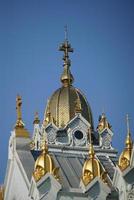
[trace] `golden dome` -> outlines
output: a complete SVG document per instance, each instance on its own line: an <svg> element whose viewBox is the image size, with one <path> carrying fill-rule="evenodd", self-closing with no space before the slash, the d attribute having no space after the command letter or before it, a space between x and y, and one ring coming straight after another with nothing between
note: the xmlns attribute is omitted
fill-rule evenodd
<svg viewBox="0 0 134 200"><path fill-rule="evenodd" d="M36 181L38 181L48 172L54 176L58 181L59 179L58 173L59 169L60 168L56 168L54 164L53 158L49 155L48 150L48 146L47 148L46 140L43 147L43 149L42 154L38 157L35 163L34 171L33 173L33 177L34 177Z"/></svg>
<svg viewBox="0 0 134 200"><path fill-rule="evenodd" d="M44 120L44 125L48 124L51 120L52 121L59 127L64 127L71 119L75 117L76 113L81 113L81 115L91 124L92 130L93 128L93 122L91 109L85 97L80 90L72 86L72 84L74 80L73 76L70 71L70 68L71 62L69 58L68 52L73 52L73 50L67 40L60 46L60 50L65 52L64 53L64 58L63 56L64 63L63 68L64 66L63 72L61 76L62 87L55 91L50 98L46 108Z"/></svg>
<svg viewBox="0 0 134 200"><path fill-rule="evenodd" d="M45 116L47 116L47 113L51 113L51 118L52 118L54 123L59 127L62 127L66 125L71 119L75 117L77 111L76 108L77 99L79 98L80 108L81 106L81 111L80 111L83 117L91 124L91 125L93 129L93 123L91 110L86 99L82 93L77 89L70 85L71 86L66 87L62 87L57 90L56 91L51 97L47 106Z"/></svg>
<svg viewBox="0 0 134 200"><path fill-rule="evenodd" d="M129 123L128 114L127 116L127 135L125 143L125 148L121 154L119 158L119 160L118 164L121 170L124 171L130 164L131 156L132 152L133 144L130 131L129 127Z"/></svg>

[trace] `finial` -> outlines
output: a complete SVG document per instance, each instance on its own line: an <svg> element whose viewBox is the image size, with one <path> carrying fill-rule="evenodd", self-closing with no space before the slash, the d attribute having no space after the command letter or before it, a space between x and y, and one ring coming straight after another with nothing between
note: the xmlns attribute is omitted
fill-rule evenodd
<svg viewBox="0 0 134 200"><path fill-rule="evenodd" d="M16 137L30 138L28 137L30 137L29 132L23 127L25 126L22 120L21 105L22 107L22 99L20 95L17 95L16 100L16 108L17 118L15 126L15 131Z"/></svg>
<svg viewBox="0 0 134 200"><path fill-rule="evenodd" d="M40 122L38 114L38 112L35 112L35 116L34 119L33 124L39 124Z"/></svg>
<svg viewBox="0 0 134 200"><path fill-rule="evenodd" d="M93 147L91 137L91 131L92 130L88 129L89 145L89 158L87 158L83 166L82 174L82 178L81 178L84 184L84 185L88 185L95 177L100 177L103 181L107 182L106 181L107 178L105 174L105 178L104 176L104 172L106 174L101 165L101 164L97 158L96 159L94 149Z"/></svg>
<svg viewBox="0 0 134 200"><path fill-rule="evenodd" d="M58 175L59 168L55 167L54 161L51 155L49 155L48 151L48 147L46 137L46 135L44 135L42 143L43 143L41 149L42 149L42 153L41 154L37 159L35 163L34 171L33 173L33 177L34 177L36 182L40 180L46 173L49 173L53 175L55 179L59 181L59 173Z"/></svg>
<svg viewBox="0 0 134 200"><path fill-rule="evenodd" d="M24 124L22 120L22 114L21 109L22 103L22 99L20 95L17 95L16 100L16 107L17 119L16 123L15 128L24 128Z"/></svg>
<svg viewBox="0 0 134 200"><path fill-rule="evenodd" d="M130 129L129 120L130 120L128 114L126 115L127 129L127 135L125 143L127 148L132 148L132 142L133 144L131 137Z"/></svg>
<svg viewBox="0 0 134 200"><path fill-rule="evenodd" d="M73 52L73 48L71 46L68 41L68 37L67 39L68 35L67 26L65 26L65 41L60 45L59 50L59 51L63 51L64 53L64 54L63 58L64 64L63 63L64 70L61 76L61 81L63 84L63 86L67 87L68 85L69 87L70 83L71 85L74 79L73 76L70 71L71 62L69 58L69 53L72 52Z"/></svg>
<svg viewBox="0 0 134 200"><path fill-rule="evenodd" d="M121 171L124 171L129 165L130 167L131 153L132 155L133 142L131 136L129 124L129 118L127 113L126 117L127 127L127 136L125 142L125 147L119 158L118 165L120 167Z"/></svg>

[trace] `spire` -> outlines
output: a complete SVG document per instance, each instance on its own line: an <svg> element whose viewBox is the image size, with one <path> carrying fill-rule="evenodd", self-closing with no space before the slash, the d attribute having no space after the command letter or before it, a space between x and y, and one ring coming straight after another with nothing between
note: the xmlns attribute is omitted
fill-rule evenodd
<svg viewBox="0 0 134 200"><path fill-rule="evenodd" d="M34 119L33 124L39 124L40 122L38 114L38 112L35 112L35 116Z"/></svg>
<svg viewBox="0 0 134 200"><path fill-rule="evenodd" d="M64 62L63 67L64 67L63 72L61 76L61 82L62 82L64 87L66 87L72 84L74 80L73 76L70 71L71 62L69 58L69 52L73 52L73 48L71 48L71 46L68 41L68 37L67 39L68 35L67 26L65 26L65 41L60 45L59 50L59 51L63 51L64 52L63 59Z"/></svg>
<svg viewBox="0 0 134 200"><path fill-rule="evenodd" d="M118 164L122 172L123 171L129 166L130 166L131 154L132 154L133 142L131 136L129 124L129 118L127 113L126 117L127 127L127 136L125 142L125 147L119 158L119 160Z"/></svg>
<svg viewBox="0 0 134 200"><path fill-rule="evenodd" d="M20 95L17 95L16 100L16 106L17 120L15 126L15 128L24 128L24 124L22 120L22 114L21 109L22 103L22 99Z"/></svg>

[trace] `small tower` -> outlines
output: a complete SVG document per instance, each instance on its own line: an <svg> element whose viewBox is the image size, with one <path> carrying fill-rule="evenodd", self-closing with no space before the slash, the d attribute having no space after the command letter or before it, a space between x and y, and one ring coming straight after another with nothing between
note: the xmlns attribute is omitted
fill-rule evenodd
<svg viewBox="0 0 134 200"><path fill-rule="evenodd" d="M106 117L105 113L101 113L103 114L99 117L99 123L97 127L98 132L100 132L101 133L104 129L109 128L107 129L111 129L112 126L111 126Z"/></svg>
<svg viewBox="0 0 134 200"><path fill-rule="evenodd" d="M41 138L40 125L40 121L38 115L38 111L37 113L36 111L35 116L33 123L34 127L33 136L32 149L36 150L40 150L41 142Z"/></svg>
<svg viewBox="0 0 134 200"><path fill-rule="evenodd" d="M97 127L97 131L99 134L99 143L101 147L101 148L105 149L109 149L112 148L112 139L113 133L111 127L112 127L108 121L106 116L105 113L101 113L103 114L99 117L99 122Z"/></svg>

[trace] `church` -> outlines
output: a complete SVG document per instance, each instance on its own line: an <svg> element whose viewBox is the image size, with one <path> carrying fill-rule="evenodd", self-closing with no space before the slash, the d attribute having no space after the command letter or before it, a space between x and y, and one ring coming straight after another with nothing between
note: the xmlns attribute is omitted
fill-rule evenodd
<svg viewBox="0 0 134 200"><path fill-rule="evenodd" d="M60 77L61 87L54 92L48 100L45 110L44 117L41 124L37 113L35 113L35 117L33 123L33 132L32 137L26 128L22 116L22 97L18 95L16 98L16 108L17 118L14 128L11 132L8 149L8 157L6 173L3 187L0 190L0 200L134 200L134 148L129 125L129 119L127 115L126 120L127 129L126 134L126 140L124 137L124 147L120 156L112 144L113 130L104 112L101 114L98 121L98 126L94 128L94 122L91 108L84 94L78 89L73 86L74 82L74 78L71 72L71 62L69 58L69 53L73 52L73 48L66 37L64 41L58 49L63 52L63 72Z"/></svg>

